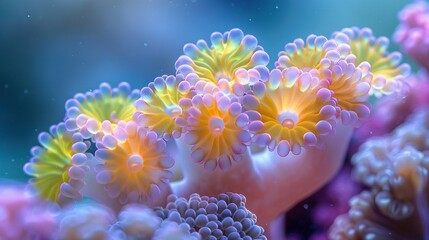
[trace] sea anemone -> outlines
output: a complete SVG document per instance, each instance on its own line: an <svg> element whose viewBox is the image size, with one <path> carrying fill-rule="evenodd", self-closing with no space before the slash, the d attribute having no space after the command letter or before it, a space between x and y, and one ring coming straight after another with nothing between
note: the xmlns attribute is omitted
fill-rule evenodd
<svg viewBox="0 0 429 240"><path fill-rule="evenodd" d="M269 56L258 43L256 38L251 35L246 35L239 29L233 29L223 34L215 31L211 36L211 47L204 40L200 40L195 44L190 43L185 45L183 49L184 53L175 63L177 74L182 74L190 79L198 79L216 84L223 79L229 82L231 87L239 84L243 74L247 74L252 75L255 70L251 70L258 66L264 66L268 64L269 60ZM254 80L258 81L259 79Z"/></svg>
<svg viewBox="0 0 429 240"><path fill-rule="evenodd" d="M322 80L325 87L333 92L333 98L335 99L337 108L338 116L344 125L348 125L357 126L370 116L370 109L368 100L372 77L370 74L364 75L360 68L355 67L353 63L348 63L341 59L337 64L333 65L330 70L325 72L330 76Z"/></svg>
<svg viewBox="0 0 429 240"><path fill-rule="evenodd" d="M343 58L346 58L350 51L350 47L344 43L339 44L334 40L329 40L323 36L311 35L307 37L305 43L303 39L297 39L292 43L285 44L284 51L279 52L278 59L275 63L276 68L282 70L294 67L298 68L306 72L311 72L314 74L323 74L324 70L329 69L331 65Z"/></svg>
<svg viewBox="0 0 429 240"><path fill-rule="evenodd" d="M344 28L339 32L335 32L332 36L337 42L350 45L353 57L348 56L346 60L353 63L357 66L361 66L363 71L371 71L373 78L371 85L371 93L378 97L382 95L389 95L395 93L402 93L405 82L405 78L409 75L410 69L409 65L404 63L401 64L402 56L399 52L388 53L387 49L390 41L385 37L376 38L373 34L371 29L367 28L354 28ZM370 69L368 67L365 62L369 63Z"/></svg>
<svg viewBox="0 0 429 240"><path fill-rule="evenodd" d="M95 153L96 159L102 163L97 166L98 172L96 176L96 181L100 184L104 185L109 196L114 199L118 198L120 203L135 202L149 203L152 201L157 201L166 189L172 174L168 169L174 165L174 160L167 154L166 147L166 142L154 132L138 126L136 122L131 122L119 124L117 129L121 129L122 134L116 137L110 136L97 143L98 148Z"/></svg>
<svg viewBox="0 0 429 240"><path fill-rule="evenodd" d="M199 95L192 97L192 105L188 113L186 132L184 136L184 142L192 146L192 151L190 158L195 162L204 164L204 168L208 170L213 170L218 166L222 169L227 169L231 168L232 163L240 160L246 151L251 139L249 132L245 129L248 123L248 119L247 115L243 114L241 104L226 96L219 91L216 95L209 94Z"/></svg>
<svg viewBox="0 0 429 240"><path fill-rule="evenodd" d="M400 25L398 27L394 35L394 39L397 43L401 44L402 49L411 57L429 72L429 5L426 1L415 1L405 7L399 14Z"/></svg>
<svg viewBox="0 0 429 240"><path fill-rule="evenodd" d="M268 146L269 151L273 151L276 149L279 156L285 157L291 152L296 155L300 154L302 147L310 147L321 145L319 136L330 134L336 125L336 115L335 104L332 98L332 92L325 88L320 87L319 80L308 73L300 71L298 68L293 67L282 71L277 69L272 71L266 83L259 82L254 85L253 91L254 95L246 95L242 100L250 120L249 129L254 134L253 141L261 147Z"/></svg>
<svg viewBox="0 0 429 240"><path fill-rule="evenodd" d="M40 195L49 200L63 205L71 201L77 201L82 199L81 189L83 188L85 175L89 170L87 163L88 159L92 158L92 155L86 152L90 144L84 141L81 133L68 131L64 123L58 123L60 124L51 126L50 133L45 132L39 133L39 142L42 147L36 146L31 149L32 158L24 167L24 171L29 175L34 177L29 182L31 186L35 188Z"/></svg>
<svg viewBox="0 0 429 240"><path fill-rule="evenodd" d="M167 140L172 136L176 138L180 137L182 132L182 127L176 123L176 121L183 122L190 104L190 102L185 99L191 97L190 92L190 86L189 82L183 80L183 75L178 75L177 77L169 75L156 78L148 87L144 87L141 91L141 98L134 103L138 111L134 115L134 120L142 126L154 131Z"/></svg>
<svg viewBox="0 0 429 240"><path fill-rule="evenodd" d="M189 200L172 195L168 196L168 202L166 208L155 208L156 214L163 219L180 224L185 223L189 225L191 233L197 232L201 235L202 239L222 239L226 237L229 239L258 239L262 240L267 238L263 235L264 231L262 227L256 225L256 216L245 207L246 199L243 195L232 193L225 194L221 194L217 197L213 197L201 196L197 194L192 194L189 198Z"/></svg>
<svg viewBox="0 0 429 240"><path fill-rule="evenodd" d="M66 111L66 119L65 124L68 130L73 131L79 130L84 138L97 137L95 138L100 139L106 134L112 134L119 121L123 121L127 122L132 120L135 109L134 102L138 99L139 95L138 89L131 91L129 83L121 82L117 88L113 88L107 83L101 83L99 89L83 94L80 93L75 95L73 99L68 100L65 105Z"/></svg>

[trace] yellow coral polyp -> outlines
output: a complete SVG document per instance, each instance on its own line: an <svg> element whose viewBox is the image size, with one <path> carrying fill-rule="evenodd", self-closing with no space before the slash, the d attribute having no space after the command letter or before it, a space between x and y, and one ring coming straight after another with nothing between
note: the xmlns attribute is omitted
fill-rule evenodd
<svg viewBox="0 0 429 240"><path fill-rule="evenodd" d="M200 40L195 44L188 44L184 46L184 51L185 55L181 56L176 62L176 66L177 72L186 75L193 73L197 75L201 80L217 84L221 79L225 79L230 82L237 82L235 73L239 68L247 70L259 65L265 66L269 60L268 54L263 51L262 47L258 46L256 38L251 35L244 35L242 31L238 29L233 29L223 34L216 32L211 35L211 41L212 45L210 47L204 40Z"/></svg>
<svg viewBox="0 0 429 240"><path fill-rule="evenodd" d="M94 136L100 138L105 134L111 134L121 120L125 122L131 121L136 110L134 103L138 96L138 90L131 91L130 87L128 83L123 82L119 84L117 88L111 88L109 84L105 83L100 84L100 88L85 94L76 94L74 98L66 102L67 117L68 117L65 124L68 130L72 131L79 130L84 136L86 138Z"/></svg>
<svg viewBox="0 0 429 240"><path fill-rule="evenodd" d="M254 133L253 141L262 146L267 146L272 151L276 148L280 156L286 156L290 151L295 154L301 153L301 147L310 146L315 146L319 144L319 136L330 133L335 123L335 104L332 100L331 93L328 89L320 87L318 79L293 67L282 71L276 69L271 72L267 83L257 83L254 87L254 96L249 95L243 98L243 104L248 111L249 117L253 119L248 128Z"/></svg>
<svg viewBox="0 0 429 240"><path fill-rule="evenodd" d="M185 142L191 146L192 153L191 157L193 161L204 164L205 169L209 170L213 170L218 166L222 169L229 169L234 161L239 160L240 156L246 151L246 144L250 143L250 136L248 132L242 129L247 125L244 114L241 113L241 105L237 102L230 102L229 98L218 92L218 95L206 94L202 97L197 95L192 99L193 105L189 111L188 124L189 122L185 136Z"/></svg>
<svg viewBox="0 0 429 240"><path fill-rule="evenodd" d="M141 97L135 104L137 111L134 116L134 120L144 127L156 132L167 140L171 136L180 137L182 131L182 127L176 123L176 120L181 121L186 115L187 107L187 103L183 101L179 103L181 99L191 96L190 87L189 83L183 80L183 76L163 76L155 79L153 83L148 87L143 88L141 92Z"/></svg>
<svg viewBox="0 0 429 240"><path fill-rule="evenodd" d="M64 204L72 200L79 200L81 197L80 190L83 185L83 179L87 170L86 167L87 156L85 153L88 147L88 145L82 141L82 136L78 133L67 131L64 124L61 123L51 128L51 133L42 132L39 136L39 142L43 147L36 146L32 150L33 158L24 167L24 171L29 175L33 177L30 181L30 185L36 189L41 196L51 201Z"/></svg>
<svg viewBox="0 0 429 240"><path fill-rule="evenodd" d="M118 198L121 203L132 202L146 202L152 200L157 199L164 186L164 183L171 177L172 173L167 169L173 166L174 160L167 155L165 141L159 138L157 134L144 128L138 126L133 122L129 122L124 125L117 126L126 131L126 138L121 140L117 139L115 141L116 145L107 147L104 147L105 143L101 142L99 149L95 153L96 158L101 162L100 170L97 174L96 178L97 182L106 186L105 188L111 198Z"/></svg>
<svg viewBox="0 0 429 240"><path fill-rule="evenodd" d="M355 56L347 59L347 60L357 65L357 66L367 61L370 65L370 69L365 70L370 71L373 75L371 94L375 94L376 96L387 95L399 92L403 89L404 79L409 75L410 69L409 64L400 64L403 56L398 52L389 53L387 49L390 41L385 37L375 38L371 30L367 28L346 28L340 32L334 33L333 38L340 42L345 42L349 44L351 49L351 53Z"/></svg>

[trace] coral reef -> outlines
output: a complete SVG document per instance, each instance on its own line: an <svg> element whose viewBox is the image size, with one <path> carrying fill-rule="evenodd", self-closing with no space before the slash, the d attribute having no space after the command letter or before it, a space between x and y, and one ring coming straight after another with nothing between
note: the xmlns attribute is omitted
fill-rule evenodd
<svg viewBox="0 0 429 240"><path fill-rule="evenodd" d="M126 83L121 83L115 88L103 82L98 89L82 94L77 94L65 104L66 112L64 121L38 137L42 147L32 148L33 158L24 166L25 172L34 177L30 183L41 196L66 207L87 197L109 206L110 210L95 207L86 214L78 214L79 210L73 210L64 217L60 235L83 238L82 232L87 224L95 227L88 234L97 238L110 235L118 239L139 238L167 239L173 235L185 239L266 239L264 230L256 224L256 215L260 226L267 226L286 210L321 187L333 177L342 165L353 130L361 125L370 115L370 95L397 97L407 89L405 79L409 71L408 64L401 64L401 54L387 52L388 41L384 37L376 38L368 28L350 28L334 33L331 39L321 36L309 35L305 41L298 39L286 45L285 50L281 52L273 70L266 68L270 58L252 35L245 35L239 28L223 33L212 33L210 46L203 40L184 46L184 53L176 62L176 75L165 75L156 79L140 91L134 90ZM118 223L112 216L129 203L136 203L155 208L158 219L150 210L130 205L121 212ZM100 222L90 214L102 216ZM169 196L172 192L179 197Z"/></svg>

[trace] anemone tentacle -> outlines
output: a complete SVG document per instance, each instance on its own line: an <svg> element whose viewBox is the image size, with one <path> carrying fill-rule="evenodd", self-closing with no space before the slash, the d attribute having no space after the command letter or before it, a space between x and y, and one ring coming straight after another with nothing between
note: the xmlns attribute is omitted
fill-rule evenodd
<svg viewBox="0 0 429 240"><path fill-rule="evenodd" d="M72 131L79 130L85 138L96 138L99 140L106 134L112 134L116 127L119 121L123 121L127 122L132 120L133 115L135 111L134 102L138 99L139 95L138 90L131 90L129 84L125 82L121 82L117 88L113 88L107 83L101 83L99 89L83 94L80 93L75 95L73 99L69 99L65 104L66 112L66 120L65 122L67 129Z"/></svg>
<svg viewBox="0 0 429 240"><path fill-rule="evenodd" d="M167 140L172 136L176 138L180 137L182 133L182 128L185 123L185 119L187 115L187 111L191 104L191 103L185 99L192 96L191 87L188 81L184 81L183 75L171 76L164 75L164 76L156 78L148 87L144 87L141 91L141 97L135 103L137 111L134 115L133 118L140 126L145 127L155 132Z"/></svg>
<svg viewBox="0 0 429 240"><path fill-rule="evenodd" d="M245 81L250 85L253 80L252 75L255 74L255 70L251 70L257 66L262 67L267 65L269 61L269 56L258 43L256 38L251 35L246 35L239 29L233 29L223 34L215 31L211 36L211 47L204 40L200 40L195 44L186 44L183 49L184 53L176 62L175 66L178 74L183 74L188 79L199 79L216 84L222 79L226 80L232 88L239 83ZM191 80L189 82L196 82Z"/></svg>
<svg viewBox="0 0 429 240"><path fill-rule="evenodd" d="M370 70L373 75L373 79L371 83L371 93L378 97L382 95L390 95L396 93L402 93L406 88L405 78L410 74L410 66L405 63L401 63L402 55L398 52L389 53L387 50L389 44L389 40L385 37L376 38L373 34L371 29L367 28L360 28L354 27L352 28L345 28L338 32L333 33L332 38L336 40L337 42L349 44L351 48L351 53L355 56L346 58L346 60L353 63L358 66L365 62L370 63Z"/></svg>
<svg viewBox="0 0 429 240"><path fill-rule="evenodd" d="M168 169L174 165L174 161L167 153L165 140L161 138L154 132L138 126L134 121L118 125L118 128L122 129L124 133L123 138L119 138L112 136L103 139L103 141L97 143L98 149L95 153L96 159L102 163L97 168L96 181L100 184L104 185L109 196L113 199L118 199L120 203L135 202L141 202L146 203L157 200L171 177L172 173Z"/></svg>
<svg viewBox="0 0 429 240"><path fill-rule="evenodd" d="M50 133L44 132L40 133L38 138L41 146L36 146L31 149L32 157L29 162L25 164L24 171L29 175L34 177L30 181L30 185L35 188L40 195L49 200L63 205L72 201L78 201L82 199L81 189L84 187L84 178L89 168L87 164L88 160L93 157L90 153L86 153L90 145L90 142L85 142L81 134L77 132L68 131L64 123L58 123L60 124L51 126Z"/></svg>
<svg viewBox="0 0 429 240"><path fill-rule="evenodd" d="M333 40L329 40L323 36L309 35L305 41L302 39L297 39L292 43L285 44L285 50L278 53L278 59L275 63L275 68L282 70L287 69L292 67L296 67L306 72L311 72L315 75L323 74L325 70L330 68L332 64L337 62L342 58L346 58L350 52L350 47L345 43L340 44Z"/></svg>
<svg viewBox="0 0 429 240"><path fill-rule="evenodd" d="M302 147L319 146L322 144L319 140L319 136L330 134L336 126L336 115L335 102L332 98L332 92L325 88L321 87L319 79L306 72L303 72L297 68L293 67L282 71L276 69L271 72L267 83L260 82L255 84L253 90L253 95L247 95L242 98L243 105L250 120L249 129L254 135L252 141L261 147L267 146L270 151L276 150L280 157L285 157L291 152L296 155L300 154Z"/></svg>
<svg viewBox="0 0 429 240"><path fill-rule="evenodd" d="M246 129L248 122L248 118L242 111L242 107L237 98L230 98L218 91L215 95L211 94L197 95L192 98L192 106L189 110L189 115L187 122L186 132L184 136L185 143L191 145L191 159L195 162L203 164L205 169L212 171L218 167L224 170L231 168L232 163L241 160L246 151L251 139L249 133Z"/></svg>

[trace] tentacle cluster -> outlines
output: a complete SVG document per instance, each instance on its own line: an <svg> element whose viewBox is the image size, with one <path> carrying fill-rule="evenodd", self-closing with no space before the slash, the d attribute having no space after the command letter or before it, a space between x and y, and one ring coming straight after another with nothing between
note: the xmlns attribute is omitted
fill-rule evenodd
<svg viewBox="0 0 429 240"><path fill-rule="evenodd" d="M187 115L187 111L191 103L185 99L191 97L191 87L188 81L184 81L183 75L178 75L177 77L169 75L156 78L148 87L144 87L141 91L141 98L134 103L138 111L134 115L134 120L139 123L140 126L146 127L153 131L157 132L161 136L167 140L172 136L176 138L181 137L182 129L180 122L183 122ZM175 124L177 120L179 124Z"/></svg>
<svg viewBox="0 0 429 240"><path fill-rule="evenodd" d="M293 67L297 67L303 71L310 72L314 74L321 74L339 60L348 56L350 52L350 48L348 44L338 43L334 40L329 40L323 36L309 35L304 43L304 39L297 39L292 43L285 44L285 50L278 53L278 59L275 63L276 68L281 70Z"/></svg>
<svg viewBox="0 0 429 240"><path fill-rule="evenodd" d="M257 39L251 35L246 35L239 29L233 29L223 34L215 31L211 36L211 47L204 40L200 40L195 44L186 44L184 47L184 54L177 60L175 65L178 74L182 74L186 76L190 79L199 79L216 84L223 79L230 83L230 87L246 78L242 76L252 76L255 72L254 68L258 66L264 66L268 64L269 60L269 56L257 42Z"/></svg>
<svg viewBox="0 0 429 240"><path fill-rule="evenodd" d="M290 151L294 154L300 154L302 147L307 147L321 145L320 136L330 134L336 125L336 107L335 102L332 98L332 92L329 90L320 86L319 79L294 67L281 71L277 69L271 71L268 81L266 83L260 82L255 84L253 90L253 95L246 95L242 100L244 106L247 114L250 120L249 129L254 135L252 140L262 147L267 146L270 151L277 149L278 154L283 157L288 155Z"/></svg>
<svg viewBox="0 0 429 240"><path fill-rule="evenodd" d="M229 169L234 161L239 161L242 155L246 153L247 147L251 142L250 133L246 130L248 123L248 116L242 113L242 108L237 99L230 98L218 91L217 94L204 94L203 96L197 95L192 98L192 106L189 110L189 117L187 120L187 126L184 138L185 142L192 146L191 159L196 162L204 164L204 168L208 170L213 170L218 166L222 169Z"/></svg>
<svg viewBox="0 0 429 240"><path fill-rule="evenodd" d="M95 157L102 163L97 167L98 172L96 178L97 182L104 185L108 193L111 198L118 198L121 203L132 202L145 202L158 199L162 190L168 182L172 175L168 169L174 165L174 160L168 156L166 149L166 142L162 139L154 132L138 126L134 121L118 125L118 129L121 129L122 134L117 136L110 136L98 144L98 149L95 153Z"/></svg>
<svg viewBox="0 0 429 240"><path fill-rule="evenodd" d="M427 213L429 209L429 158L428 154L429 146L429 132L424 123L420 117L410 120L400 127L391 135L381 138L370 140L366 142L352 160L355 165L354 174L357 179L369 187L371 191L364 191L350 201L350 210L348 214L338 217L331 229L331 239L365 239L369 238L378 239L421 239L429 234L427 227L429 220ZM417 114L421 116L425 114Z"/></svg>
<svg viewBox="0 0 429 240"><path fill-rule="evenodd" d="M39 133L39 142L41 146L36 146L31 149L32 159L24 166L24 170L28 175L33 176L29 184L36 189L40 195L49 200L62 204L82 199L81 189L84 187L84 178L89 168L87 164L88 159L92 158L92 155L86 152L90 144L84 140L80 133L68 131L64 123L51 126L50 133L45 132Z"/></svg>
<svg viewBox="0 0 429 240"><path fill-rule="evenodd" d="M370 66L370 70L374 77L371 84L371 93L377 96L394 94L404 90L405 78L410 74L410 68L408 64L402 63L401 65L402 55L398 52L389 53L387 50L389 44L389 40L385 37L376 38L369 28L363 28L361 29L355 27L351 28L345 28L339 32L335 32L331 37L340 43L349 44L351 48L351 53L355 56L351 57L347 57L346 60L360 66L363 62L368 62ZM367 69L367 66L363 66L363 69Z"/></svg>
<svg viewBox="0 0 429 240"><path fill-rule="evenodd" d="M322 81L324 86L333 92L333 96L336 102L338 115L344 125L356 125L369 117L370 111L368 100L372 77L370 74L365 75L360 68L355 67L353 63L348 63L344 60L340 60L328 70L325 73L325 77Z"/></svg>
<svg viewBox="0 0 429 240"><path fill-rule="evenodd" d="M83 94L80 93L75 95L73 99L68 100L65 105L66 109L66 125L68 130L73 131L79 130L85 138L96 137L94 138L100 139L106 134L111 134L114 130L119 121L131 121L135 110L134 102L138 99L139 95L138 90L131 91L130 87L128 83L122 82L117 87L112 89L110 85L106 83L101 83L99 89Z"/></svg>
<svg viewBox="0 0 429 240"><path fill-rule="evenodd" d="M256 216L245 208L246 198L242 195L230 193L221 194L217 197L213 197L201 196L197 194L192 194L188 200L184 198L178 198L174 195L169 196L166 208L156 208L155 211L157 215L163 219L180 224L187 223L190 227L190 233L197 232L201 235L202 239L244 239L248 240L253 239L258 239L263 240L268 238L263 235L264 231L262 227L256 225Z"/></svg>
<svg viewBox="0 0 429 240"><path fill-rule="evenodd" d="M425 1L415 1L408 5L401 11L399 15L399 19L401 23L398 27L394 35L394 39L397 43L401 44L403 50L421 65L428 71L429 71L429 24L429 4Z"/></svg>

